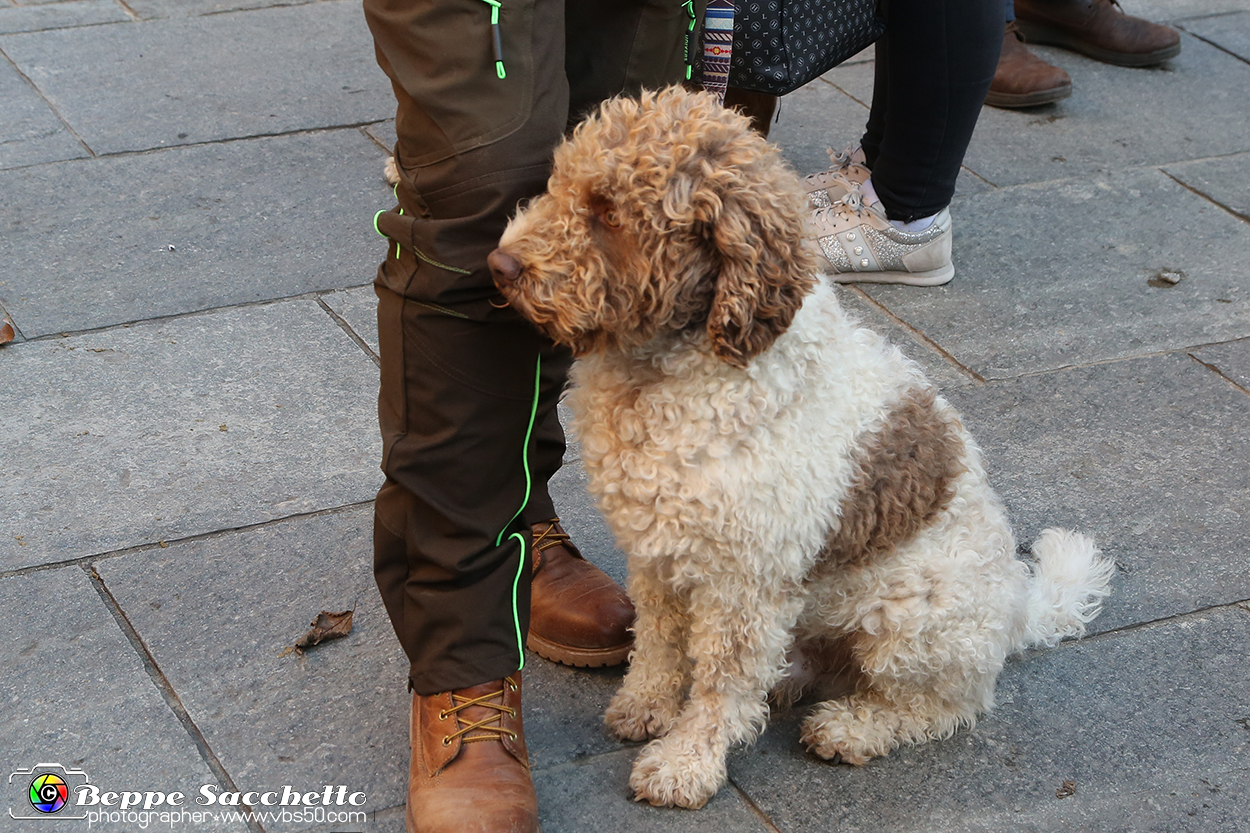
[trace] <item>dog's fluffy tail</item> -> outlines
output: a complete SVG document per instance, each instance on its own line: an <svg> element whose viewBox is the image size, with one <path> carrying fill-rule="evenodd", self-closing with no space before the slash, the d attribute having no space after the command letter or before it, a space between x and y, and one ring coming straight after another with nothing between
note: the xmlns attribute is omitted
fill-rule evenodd
<svg viewBox="0 0 1250 833"><path fill-rule="evenodd" d="M1035 563L1031 564L1032 577L1029 585L1028 616L1022 647L1037 645L1053 646L1064 638L1084 636L1086 625L1101 613L1102 602L1110 595L1109 582L1115 570L1114 561L1104 556L1089 537L1063 529L1051 528L1043 531L1032 547Z"/></svg>

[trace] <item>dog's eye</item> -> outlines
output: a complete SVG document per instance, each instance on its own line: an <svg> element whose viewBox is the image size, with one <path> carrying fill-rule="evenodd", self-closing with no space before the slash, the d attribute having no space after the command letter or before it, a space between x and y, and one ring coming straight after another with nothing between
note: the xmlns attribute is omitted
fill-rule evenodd
<svg viewBox="0 0 1250 833"><path fill-rule="evenodd" d="M621 224L617 211L614 209L607 209L600 214L600 218L605 225L611 228L620 228Z"/></svg>

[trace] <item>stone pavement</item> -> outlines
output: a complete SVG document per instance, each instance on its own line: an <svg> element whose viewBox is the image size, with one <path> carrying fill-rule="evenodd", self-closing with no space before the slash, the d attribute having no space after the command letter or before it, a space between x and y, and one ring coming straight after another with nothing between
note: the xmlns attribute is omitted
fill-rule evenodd
<svg viewBox="0 0 1250 833"><path fill-rule="evenodd" d="M356 2L347 0L0 0L0 309L18 333L0 352L0 590L6 635L0 642L0 764L10 773L4 807L30 813L22 770L55 761L106 791L310 791L340 785L364 794L363 822L309 818L152 822L173 829L400 832L407 759L404 663L370 578L371 499L380 481L375 413L377 362L371 278L383 250L369 219L392 199L380 175L394 107ZM729 785L701 812L659 810L630 802L625 778L636 749L608 738L599 718L620 671L569 671L533 657L527 665L526 723L546 833L630 831L1250 831L1250 104L1250 0L1124 0L1127 9L1182 28L1184 52L1159 69L1118 69L1057 50L1038 50L1074 77L1072 98L1031 112L984 111L954 202L956 281L940 289L870 287L843 292L845 301L927 367L967 418L1025 542L1051 523L1090 532L1119 563L1113 596L1087 639L1013 659L999 681L999 707L972 730L856 768L821 763L797 744L797 713L779 713L760 743L732 755ZM824 150L857 138L871 93L871 62L858 59L786 99L773 137L803 173L825 166ZM568 525L586 550L620 578L624 562L586 496L574 449L555 486ZM353 634L301 656L284 652L320 610L356 609ZM0 830L51 830L48 820L14 821L0 808ZM100 825L103 830L136 830L135 820Z"/></svg>

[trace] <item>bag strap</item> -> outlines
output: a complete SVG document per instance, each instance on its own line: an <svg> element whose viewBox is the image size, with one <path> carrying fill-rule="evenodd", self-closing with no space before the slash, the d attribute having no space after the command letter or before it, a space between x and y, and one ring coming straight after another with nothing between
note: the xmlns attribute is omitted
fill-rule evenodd
<svg viewBox="0 0 1250 833"><path fill-rule="evenodd" d="M735 8L732 0L710 0L705 13L703 32L702 84L706 90L716 96L719 102L723 103L728 84L732 53L734 16Z"/></svg>

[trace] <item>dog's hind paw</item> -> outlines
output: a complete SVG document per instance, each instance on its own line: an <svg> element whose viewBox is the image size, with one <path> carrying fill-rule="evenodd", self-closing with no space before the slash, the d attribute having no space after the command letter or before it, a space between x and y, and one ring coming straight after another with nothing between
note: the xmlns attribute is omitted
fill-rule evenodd
<svg viewBox="0 0 1250 833"><path fill-rule="evenodd" d="M833 700L821 704L812 710L802 721L801 742L813 753L827 760L859 766L866 764L871 758L887 754L895 744L894 734L883 721L874 720L872 715L862 713L870 708L862 705L857 709L853 709L843 701Z"/></svg>
<svg viewBox="0 0 1250 833"><path fill-rule="evenodd" d="M630 785L636 801L645 801L657 807L673 806L688 809L700 809L717 792L726 779L725 757L706 750L675 742L672 734L646 746L636 759L630 778Z"/></svg>

